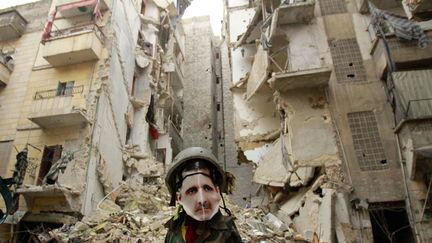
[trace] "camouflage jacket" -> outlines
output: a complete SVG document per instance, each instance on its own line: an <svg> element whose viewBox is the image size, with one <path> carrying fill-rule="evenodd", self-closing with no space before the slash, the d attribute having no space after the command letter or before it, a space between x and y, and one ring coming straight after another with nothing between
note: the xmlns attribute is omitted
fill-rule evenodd
<svg viewBox="0 0 432 243"><path fill-rule="evenodd" d="M196 231L199 236L197 243L205 242L208 243L222 243L226 242L235 243L243 243L234 222L232 217L222 215L219 211L212 219L202 224ZM173 216L165 225L168 229L168 231L165 239L165 243L185 243L182 232L182 228L183 224L188 216L183 212L175 221Z"/></svg>

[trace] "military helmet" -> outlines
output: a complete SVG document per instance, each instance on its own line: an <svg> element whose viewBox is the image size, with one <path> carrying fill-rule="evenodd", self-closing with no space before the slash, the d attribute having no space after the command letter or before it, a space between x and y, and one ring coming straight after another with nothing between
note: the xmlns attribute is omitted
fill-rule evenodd
<svg viewBox="0 0 432 243"><path fill-rule="evenodd" d="M182 172L185 166L190 162L198 160L202 160L208 163L209 169L212 171L213 181L222 191L225 187L225 172L219 164L217 159L211 151L207 149L200 147L189 147L189 148L182 150L174 159L167 173L165 180L166 185L172 197L170 205L175 205L175 194L178 190L179 176Z"/></svg>

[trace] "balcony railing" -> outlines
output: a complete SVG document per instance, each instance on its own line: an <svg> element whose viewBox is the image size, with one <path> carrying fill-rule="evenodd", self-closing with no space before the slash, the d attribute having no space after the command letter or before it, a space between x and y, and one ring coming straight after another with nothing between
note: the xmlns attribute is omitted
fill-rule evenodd
<svg viewBox="0 0 432 243"><path fill-rule="evenodd" d="M88 122L86 111L86 101L83 92L84 86L79 86L61 89L54 89L36 92L29 112L28 119L43 128L62 127L83 124L87 124Z"/></svg>
<svg viewBox="0 0 432 243"><path fill-rule="evenodd" d="M65 88L60 90L59 89L55 89L40 91L36 92L34 96L34 100L47 99L62 96L71 96L75 94L79 94L83 92L85 86L81 85L80 86L68 87Z"/></svg>
<svg viewBox="0 0 432 243"><path fill-rule="evenodd" d="M89 25L73 26L73 27L60 30L52 31L48 40L52 40L54 39L67 37L75 35L79 35L85 33L94 31L99 39L102 41L106 38L98 25L92 24L94 25Z"/></svg>
<svg viewBox="0 0 432 243"><path fill-rule="evenodd" d="M51 32L49 37L42 41L41 52L44 59L54 67L99 60L101 58L105 37L97 25L85 25Z"/></svg>

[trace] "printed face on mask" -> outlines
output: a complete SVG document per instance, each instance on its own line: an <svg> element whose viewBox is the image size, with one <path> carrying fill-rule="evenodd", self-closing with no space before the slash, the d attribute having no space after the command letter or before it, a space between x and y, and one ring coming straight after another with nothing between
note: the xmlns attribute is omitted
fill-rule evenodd
<svg viewBox="0 0 432 243"><path fill-rule="evenodd" d="M182 205L185 211L188 215L196 220L200 221L204 221L209 220L217 213L221 199L219 188L215 186L209 176L205 176L210 174L209 169L200 169L198 170L189 171L183 173L183 178L185 178L182 183L181 189L177 194L177 198L178 202ZM190 175L195 173L203 173L207 175L200 174Z"/></svg>

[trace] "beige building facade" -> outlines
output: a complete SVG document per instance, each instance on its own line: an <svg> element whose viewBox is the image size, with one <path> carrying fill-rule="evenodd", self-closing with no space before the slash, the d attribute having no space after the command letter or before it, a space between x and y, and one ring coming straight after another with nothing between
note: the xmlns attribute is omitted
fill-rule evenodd
<svg viewBox="0 0 432 243"><path fill-rule="evenodd" d="M55 0L32 3L3 10L0 14L1 51L0 126L0 177L13 178L18 174L23 175L22 185L9 187L15 197L19 197L19 204L1 226L1 239L8 239L13 231L25 227L31 227L31 222L59 225L76 221L85 215L89 215L103 198L118 187L126 178L137 174L142 177L149 176L155 171L147 169L148 165L162 166L171 162L173 156L183 148L182 129L183 110L182 103L184 71L184 33L180 19L189 1L115 1L107 0L87 1ZM26 166L18 165L16 155L23 150L28 151ZM16 236L18 240L25 240L30 236L23 234Z"/></svg>

